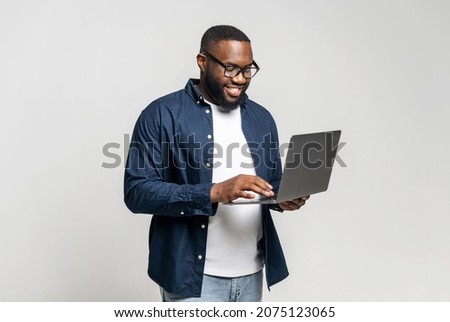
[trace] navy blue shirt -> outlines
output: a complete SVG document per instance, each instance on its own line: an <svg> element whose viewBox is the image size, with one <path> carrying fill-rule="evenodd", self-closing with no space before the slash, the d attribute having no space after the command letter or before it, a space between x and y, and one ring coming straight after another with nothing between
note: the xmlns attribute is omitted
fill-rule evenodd
<svg viewBox="0 0 450 322"><path fill-rule="evenodd" d="M127 206L133 213L153 214L149 235L149 260L148 273L151 278L168 292L185 296L200 297L206 250L208 218L216 214L217 204L211 203L210 192L212 185L212 178L214 150L213 124L211 108L205 101L196 87L199 81L191 78L184 89L157 99L144 109L138 119L133 132L125 171L124 186L124 199ZM269 111L246 97L241 107L242 129L254 162L256 174L272 184L276 192L281 176L281 165L278 147L278 136L275 123ZM267 283L269 287L287 277L288 273L283 253L268 206L262 205L263 236L259 246L263 250ZM270 207L277 210L282 210L276 205Z"/></svg>

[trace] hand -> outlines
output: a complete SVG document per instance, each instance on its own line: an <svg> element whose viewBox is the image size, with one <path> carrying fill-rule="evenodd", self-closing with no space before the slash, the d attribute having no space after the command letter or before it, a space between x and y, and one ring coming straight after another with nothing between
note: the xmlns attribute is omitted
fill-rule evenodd
<svg viewBox="0 0 450 322"><path fill-rule="evenodd" d="M294 199L290 201L286 201L282 202L279 203L280 208L281 208L286 211L291 211L300 209L306 202L310 197L311 196L305 196L307 197L302 197Z"/></svg>
<svg viewBox="0 0 450 322"><path fill-rule="evenodd" d="M256 197L254 193L263 195L267 197L272 197L274 194L272 190L273 188L271 185L261 178L257 176L249 175L243 175L241 174L225 181L218 183L214 184L211 190L211 201L212 203L216 202L227 203L232 201L238 198L243 198L252 199Z"/></svg>

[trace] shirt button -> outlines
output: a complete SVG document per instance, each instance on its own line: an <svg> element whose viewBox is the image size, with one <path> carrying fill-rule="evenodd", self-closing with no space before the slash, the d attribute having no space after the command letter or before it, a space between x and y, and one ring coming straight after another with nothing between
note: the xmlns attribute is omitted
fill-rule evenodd
<svg viewBox="0 0 450 322"><path fill-rule="evenodd" d="M201 226L202 229L205 229L206 227L205 223L204 225L203 223Z"/></svg>
<svg viewBox="0 0 450 322"><path fill-rule="evenodd" d="M213 138L212 137L212 135L210 134L206 137L209 139Z"/></svg>
<svg viewBox="0 0 450 322"><path fill-rule="evenodd" d="M211 164L209 163L204 164L206 165L206 167L210 168L211 166Z"/></svg>
<svg viewBox="0 0 450 322"><path fill-rule="evenodd" d="M182 211L181 210L180 215L184 215L184 211Z"/></svg>
<svg viewBox="0 0 450 322"><path fill-rule="evenodd" d="M199 105L201 102L199 101L195 102Z"/></svg>
<svg viewBox="0 0 450 322"><path fill-rule="evenodd" d="M210 113L210 110L208 109L207 108L205 112L208 114Z"/></svg>
<svg viewBox="0 0 450 322"><path fill-rule="evenodd" d="M204 258L203 257L202 255L198 255L198 257L196 257L200 260Z"/></svg>

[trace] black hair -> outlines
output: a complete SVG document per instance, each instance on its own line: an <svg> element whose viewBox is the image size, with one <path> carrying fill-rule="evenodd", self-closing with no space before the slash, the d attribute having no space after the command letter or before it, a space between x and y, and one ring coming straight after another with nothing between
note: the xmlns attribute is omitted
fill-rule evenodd
<svg viewBox="0 0 450 322"><path fill-rule="evenodd" d="M216 25L218 26L213 26L208 29L204 34L201 40L200 52L208 51L208 47L209 49L212 44L215 44L220 41L227 40L245 41L250 43L250 39L246 35L246 34L237 28L229 25Z"/></svg>

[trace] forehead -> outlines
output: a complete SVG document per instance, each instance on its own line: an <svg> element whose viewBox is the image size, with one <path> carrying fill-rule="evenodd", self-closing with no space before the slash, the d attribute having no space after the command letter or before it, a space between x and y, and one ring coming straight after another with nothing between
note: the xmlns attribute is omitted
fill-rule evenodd
<svg viewBox="0 0 450 322"><path fill-rule="evenodd" d="M243 41L227 40L223 40L215 44L210 51L211 53L225 63L230 63L243 66L251 64L253 60L253 55L251 45L249 42Z"/></svg>

